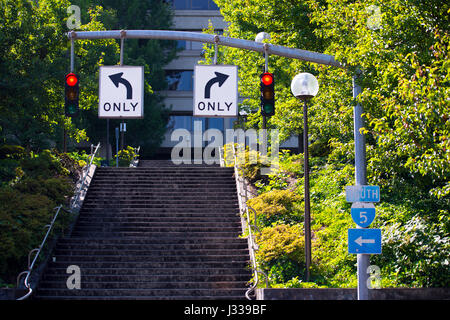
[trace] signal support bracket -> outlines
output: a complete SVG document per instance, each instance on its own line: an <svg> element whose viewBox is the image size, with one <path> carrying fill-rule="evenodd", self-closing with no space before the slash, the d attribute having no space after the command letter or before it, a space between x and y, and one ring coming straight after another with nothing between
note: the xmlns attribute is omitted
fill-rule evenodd
<svg viewBox="0 0 450 320"><path fill-rule="evenodd" d="M265 72L268 72L268 67L269 55L268 50L269 52L269 45L268 43L264 43L263 45L265 61Z"/></svg>
<svg viewBox="0 0 450 320"><path fill-rule="evenodd" d="M120 33L121 44L120 47L120 66L124 65L123 64L123 56L124 44L124 40L126 37L126 32L125 30L121 30Z"/></svg>
<svg viewBox="0 0 450 320"><path fill-rule="evenodd" d="M219 36L217 35L215 35L214 38L214 55L213 64L215 65L217 64L218 48L218 44L220 40Z"/></svg>

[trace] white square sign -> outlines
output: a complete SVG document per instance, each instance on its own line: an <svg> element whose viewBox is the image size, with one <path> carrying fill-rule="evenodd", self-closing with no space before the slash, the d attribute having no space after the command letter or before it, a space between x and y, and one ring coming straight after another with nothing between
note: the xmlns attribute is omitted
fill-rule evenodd
<svg viewBox="0 0 450 320"><path fill-rule="evenodd" d="M99 118L143 118L144 106L143 108L144 96L144 66L101 66L99 74Z"/></svg>
<svg viewBox="0 0 450 320"><path fill-rule="evenodd" d="M236 117L238 114L238 79L237 66L231 65L196 65L194 72L194 106L193 115L199 117Z"/></svg>

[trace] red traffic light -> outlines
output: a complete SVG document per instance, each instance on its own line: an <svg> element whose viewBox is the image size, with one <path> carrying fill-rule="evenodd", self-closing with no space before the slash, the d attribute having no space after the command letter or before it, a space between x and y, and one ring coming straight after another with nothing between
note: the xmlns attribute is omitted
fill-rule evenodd
<svg viewBox="0 0 450 320"><path fill-rule="evenodd" d="M71 86L75 86L78 82L78 78L75 74L71 73L70 73L66 75L66 83L67 85L73 87Z"/></svg>
<svg viewBox="0 0 450 320"><path fill-rule="evenodd" d="M272 84L273 82L273 75L270 73L265 73L261 76L261 80L264 85L268 86Z"/></svg>

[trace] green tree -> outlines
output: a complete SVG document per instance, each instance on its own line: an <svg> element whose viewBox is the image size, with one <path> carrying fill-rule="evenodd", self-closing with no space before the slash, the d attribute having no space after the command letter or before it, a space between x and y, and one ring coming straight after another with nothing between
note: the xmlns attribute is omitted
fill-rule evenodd
<svg viewBox="0 0 450 320"><path fill-rule="evenodd" d="M85 128L80 120L73 121L64 117L64 103L63 82L64 76L69 70L69 42L66 35L69 1L63 0L37 2L24 0L15 1L0 0L0 12L0 68L2 76L0 83L0 134L3 141L23 145L30 149L38 150L62 142L62 127L65 126L70 136L77 141L87 138ZM82 92L80 105L82 110L91 108L90 101L94 101L97 94L93 79L95 67L117 51L116 43L109 40L97 42L81 41L76 53L84 59L77 60ZM103 29L102 24L96 19L102 8L97 8L90 12L90 21L80 27L84 30Z"/></svg>
<svg viewBox="0 0 450 320"><path fill-rule="evenodd" d="M140 39L125 39L124 44L124 65L143 65L145 74L144 99L144 119L132 120L127 120L126 144L136 146L141 145L141 155L150 156L159 146L162 141L165 132L168 119L168 110L164 108L161 97L155 92L166 88L165 74L162 67L175 58L177 50L175 41ZM82 12L90 11L97 3L103 10L97 16L106 29L112 30L143 29L151 30L160 29L167 29L171 28L173 11L169 2L156 0L146 1L135 0L126 2L114 0L106 0L92 1L81 0L73 2L80 6ZM87 102L93 105L89 107L91 111L83 115L84 121L82 120L87 129L87 135L97 141L105 139L106 123L105 119L98 119L98 99ZM114 65L119 63L119 50L113 56L103 62L104 65ZM119 126L120 120L110 120L111 136L113 136L114 128ZM98 80L98 66L95 66L97 70L94 74ZM98 90L98 83L92 87ZM115 42L120 46L120 41Z"/></svg>
<svg viewBox="0 0 450 320"><path fill-rule="evenodd" d="M365 110L365 132L367 140L368 182L381 185L384 203L391 208L398 208L403 203L406 212L399 218L391 212L383 212L377 222L387 232L391 223L398 223L397 227L407 229L417 221L424 223L432 234L429 238L441 239L427 243L427 258L439 265L435 270L441 270L443 261L436 253L449 243L450 173L450 104L448 103L450 73L449 44L449 5L443 1L413 0L409 1L391 0L368 1L364 0L302 0L292 1L216 0L225 19L230 25L226 35L252 40L262 30L271 34L270 43L330 54L346 66L345 70L271 56L268 69L276 75L276 115L270 119L269 126L280 130L282 140L302 130L302 110L299 102L290 94L290 82L297 72L310 72L317 76L320 86L319 92L309 105L310 140L329 144L328 164L338 171L353 163L353 115L352 76L358 68L362 72L359 81L363 89L359 99ZM221 48L220 62L239 65L239 93L247 98L240 108L254 112L249 118L248 127L261 127L258 80L264 64L261 54L243 52L239 49ZM383 261L391 266L384 271L394 273L398 248L393 245L394 241L387 241L388 251L393 253ZM422 265L407 271L418 279L419 272L427 272ZM413 249L401 254L402 259L416 260L412 255ZM428 279L416 281L414 285L437 285ZM206 57L211 58L214 51L210 48Z"/></svg>

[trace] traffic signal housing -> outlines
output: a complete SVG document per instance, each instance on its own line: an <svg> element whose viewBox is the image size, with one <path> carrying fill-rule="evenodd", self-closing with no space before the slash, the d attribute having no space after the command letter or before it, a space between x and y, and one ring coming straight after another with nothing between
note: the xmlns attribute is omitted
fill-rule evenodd
<svg viewBox="0 0 450 320"><path fill-rule="evenodd" d="M65 115L69 117L74 117L78 116L79 108L79 80L78 75L72 73L68 73L65 78Z"/></svg>
<svg viewBox="0 0 450 320"><path fill-rule="evenodd" d="M269 117L275 115L275 102L274 81L274 77L272 73L266 72L260 75L260 88L261 94L260 98L261 102L261 115Z"/></svg>

